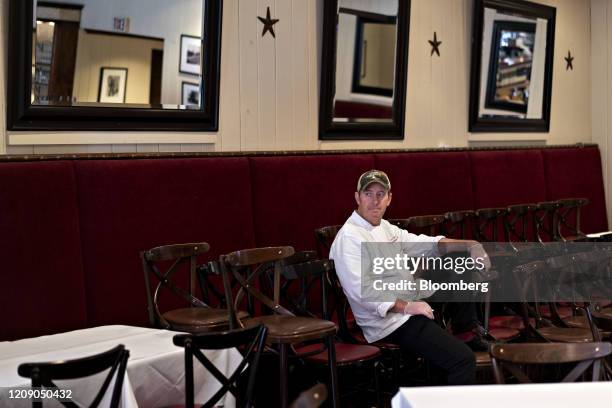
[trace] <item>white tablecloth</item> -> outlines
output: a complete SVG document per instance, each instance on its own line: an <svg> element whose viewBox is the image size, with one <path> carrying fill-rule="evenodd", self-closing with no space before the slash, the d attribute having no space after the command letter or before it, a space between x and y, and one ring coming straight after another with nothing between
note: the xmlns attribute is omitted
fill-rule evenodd
<svg viewBox="0 0 612 408"><path fill-rule="evenodd" d="M79 358L109 350L119 344L123 344L130 353L126 375L123 386L121 407L127 408L140 407L156 407L184 403L184 349L176 346L172 342L172 337L178 333L164 330L115 325L97 327L58 334L9 342L0 342L0 407L31 406L31 400L21 401L9 398L9 391L17 387L30 387L31 380L17 375L17 367L23 362L40 362ZM95 395L106 372L89 378L57 383L61 388L73 390L73 397L80 403L86 406ZM204 403L220 386L219 382L194 359L195 385L196 403ZM204 353L227 377L243 359L236 349L204 351ZM230 394L226 399L225 406L234 406L234 401Z"/></svg>
<svg viewBox="0 0 612 408"><path fill-rule="evenodd" d="M392 401L392 408L427 408L431 407L470 408L484 407L489 408L525 408L529 407L546 408L577 407L606 406L612 395L612 382L584 382L580 383L517 384L464 386L427 387L401 388Z"/></svg>

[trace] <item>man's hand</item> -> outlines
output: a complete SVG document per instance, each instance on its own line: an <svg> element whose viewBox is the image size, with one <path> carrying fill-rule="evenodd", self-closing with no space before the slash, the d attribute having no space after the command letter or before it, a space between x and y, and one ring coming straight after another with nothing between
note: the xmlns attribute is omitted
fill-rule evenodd
<svg viewBox="0 0 612 408"><path fill-rule="evenodd" d="M479 243L474 243L469 249L470 257L476 261L479 257L484 265L484 271L489 271L491 267L491 263L490 259L483 246ZM482 269L477 267L478 270L482 272Z"/></svg>
<svg viewBox="0 0 612 408"><path fill-rule="evenodd" d="M397 299L393 308L392 311L399 313L413 315L423 315L433 320L434 318L433 310L427 302L421 301L405 301Z"/></svg>

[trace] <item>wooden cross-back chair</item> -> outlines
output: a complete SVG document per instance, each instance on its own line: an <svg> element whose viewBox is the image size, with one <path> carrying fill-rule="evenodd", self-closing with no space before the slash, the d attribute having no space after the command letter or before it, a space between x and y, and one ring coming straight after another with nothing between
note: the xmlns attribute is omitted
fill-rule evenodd
<svg viewBox="0 0 612 408"><path fill-rule="evenodd" d="M508 214L508 208L504 207L494 207L475 210L472 224L473 228L473 237L476 241L495 244L485 245L487 253L490 258L493 270L489 272L491 276L499 278L492 281L489 290L485 295L482 316L484 328L487 334L496 340L503 341L511 341L517 339L520 335L520 329L507 326L504 327L491 320L491 304L492 292L504 285L505 276L499 275L499 271L511 269L510 265L515 261L515 255L513 251L510 251L506 245L499 245L498 242L508 242L506 223L506 218Z"/></svg>
<svg viewBox="0 0 612 408"><path fill-rule="evenodd" d="M541 202L537 203L537 207L534 216L534 221L536 228L536 234L538 241L542 243L544 242L557 241L559 240L558 229L557 212L561 205L558 201L548 201L546 202Z"/></svg>
<svg viewBox="0 0 612 408"><path fill-rule="evenodd" d="M351 310L349 302L344 293L335 269L332 267L327 274L327 279L331 290L333 310L329 311L330 317L336 321L338 325L338 336L344 343L360 345L369 345L356 322ZM384 358L381 364L383 372L390 373L392 389L395 390L399 383L399 371L401 355L401 350L397 344L380 341L372 343L381 350ZM321 258L327 258L333 242L342 225L333 225L315 229L314 233L317 243L318 253Z"/></svg>
<svg viewBox="0 0 612 408"><path fill-rule="evenodd" d="M265 341L267 334L267 328L262 325L247 328L243 328L220 332L212 332L195 335L176 335L173 339L174 345L185 348L185 404L187 408L194 408L194 375L193 358L195 357L222 386L203 404L202 408L215 408L220 399L228 392L235 396L239 407L249 408L253 407L255 384L260 357L265 346ZM214 350L241 347L243 359L228 378L203 354L201 350ZM238 383L242 378L246 378L247 384L245 393L241 394L238 387Z"/></svg>
<svg viewBox="0 0 612 408"><path fill-rule="evenodd" d="M587 239L586 235L581 230L581 211L583 207L589 204L589 200L585 198L568 198L566 199L557 200L559 207L557 211L557 224L556 228L559 239L563 241L582 241Z"/></svg>
<svg viewBox="0 0 612 408"><path fill-rule="evenodd" d="M280 386L280 406L286 408L288 403L288 358L292 345L317 340L325 342L329 362L332 403L334 407L339 406L338 393L336 359L334 341L336 326L333 322L311 317L296 316L291 311L281 304L281 283L283 260L290 257L295 253L293 248L289 246L246 249L233 252L220 257L226 299L228 299L229 318L231 328L264 324L268 330L267 344L277 347L279 356ZM247 294L267 308L272 314L253 317L245 321L238 317L235 310ZM259 279L272 268L273 278L272 299L257 286ZM234 300L229 281L231 275L238 281L241 287Z"/></svg>
<svg viewBox="0 0 612 408"><path fill-rule="evenodd" d="M490 351L491 359L495 381L499 384L505 384L504 370L510 373L519 383L531 383L532 381L519 366L532 365L578 363L560 382L573 382L585 374L589 367L592 367L591 381L599 381L602 377L602 360L612 353L612 345L607 342L593 342L591 343L539 343L505 344L493 345Z"/></svg>
<svg viewBox="0 0 612 408"><path fill-rule="evenodd" d="M505 230L504 221L509 209L505 207L499 207L495 208L486 208L475 210L474 235L474 239L480 242L493 242L508 241Z"/></svg>
<svg viewBox="0 0 612 408"><path fill-rule="evenodd" d="M443 234L443 225L445 221L444 215L423 215L419 216L414 216L404 219L389 219L388 221L392 224L398 226L399 228L407 230L412 233L419 234L424 234L432 236L435 236Z"/></svg>
<svg viewBox="0 0 612 408"><path fill-rule="evenodd" d="M473 226L476 215L475 211L471 210L459 210L457 211L446 212L444 215L445 219L444 227L445 237L456 239L469 239L473 238Z"/></svg>
<svg viewBox="0 0 612 408"><path fill-rule="evenodd" d="M29 363L24 363L18 366L18 375L32 379L32 387L38 389L51 388L60 390L54 381L61 380L69 380L87 377L109 370L100 388L88 407L94 408L98 407L110 386L111 381L115 376L109 407L114 408L119 406L123 382L129 356L129 352L123 345L119 345L105 352L94 355L76 359L51 362ZM76 408L80 406L71 400L57 400L63 405L70 408ZM42 400L33 399L32 408L43 408Z"/></svg>
<svg viewBox="0 0 612 408"><path fill-rule="evenodd" d="M512 269L521 302L521 313L524 326L527 330L527 334L538 341L553 342L578 343L591 342L595 339L591 328L581 328L553 325L554 321L545 320L541 314L541 304L546 303L554 312L555 306L554 302L541 301L541 294L547 294L541 285L548 285L552 287L559 279L560 270L566 266L566 261L556 260L552 257L546 260L538 260L519 265Z"/></svg>
<svg viewBox="0 0 612 408"><path fill-rule="evenodd" d="M516 205L512 205L507 208L507 214L505 220L505 226L507 238L510 243L517 242L533 242L537 239L536 232L536 228L534 222L534 214L537 209L537 204L518 204Z"/></svg>
<svg viewBox="0 0 612 408"><path fill-rule="evenodd" d="M328 304L328 277L334 268L333 261L328 259L317 259L316 251L301 251L281 261L282 284L280 290L280 299L287 308L296 315L330 320ZM378 347L364 344L354 344L336 341L334 345L337 365L339 372L364 367L371 369L372 376L368 376L368 381L374 379L374 390L378 407L380 403L378 376L378 363L381 352ZM293 349L296 356L308 362L321 366L329 366L328 354L320 343L296 345ZM363 390L364 382L360 382L349 387L342 389L342 396ZM268 277L266 281L269 291L273 286L273 268L270 267L264 275Z"/></svg>
<svg viewBox="0 0 612 408"><path fill-rule="evenodd" d="M149 322L153 326L165 329L195 333L225 329L229 328L228 310L219 308L212 308L206 303L195 295L198 257L209 251L209 245L205 242L159 246L140 253L144 272L147 295ZM185 306L165 311L160 310L160 299L163 293L171 294ZM162 269L167 263L171 265L166 270ZM248 315L244 312L240 312L242 318ZM184 288L184 281L187 281L188 288Z"/></svg>

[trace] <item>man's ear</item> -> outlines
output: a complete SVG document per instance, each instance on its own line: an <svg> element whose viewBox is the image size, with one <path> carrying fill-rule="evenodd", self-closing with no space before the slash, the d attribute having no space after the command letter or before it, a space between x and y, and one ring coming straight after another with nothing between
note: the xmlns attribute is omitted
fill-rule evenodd
<svg viewBox="0 0 612 408"><path fill-rule="evenodd" d="M357 205L359 206L359 192L355 192L354 194L355 200Z"/></svg>
<svg viewBox="0 0 612 408"><path fill-rule="evenodd" d="M388 204L389 206L392 200L392 195L391 191L388 192L389 198Z"/></svg>

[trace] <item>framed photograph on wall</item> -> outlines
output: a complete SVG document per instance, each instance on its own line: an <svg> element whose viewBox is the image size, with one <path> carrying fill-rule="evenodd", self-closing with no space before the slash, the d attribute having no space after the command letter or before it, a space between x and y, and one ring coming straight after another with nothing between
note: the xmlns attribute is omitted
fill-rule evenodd
<svg viewBox="0 0 612 408"><path fill-rule="evenodd" d="M180 40L179 72L188 74L199 75L202 73L201 66L201 62L202 42L200 37L191 36L182 34Z"/></svg>
<svg viewBox="0 0 612 408"><path fill-rule="evenodd" d="M185 106L190 107L200 108L200 88L199 84L182 81L181 98L181 104Z"/></svg>
<svg viewBox="0 0 612 408"><path fill-rule="evenodd" d="M128 68L106 67L101 67L98 98L98 102L107 103L125 103Z"/></svg>

